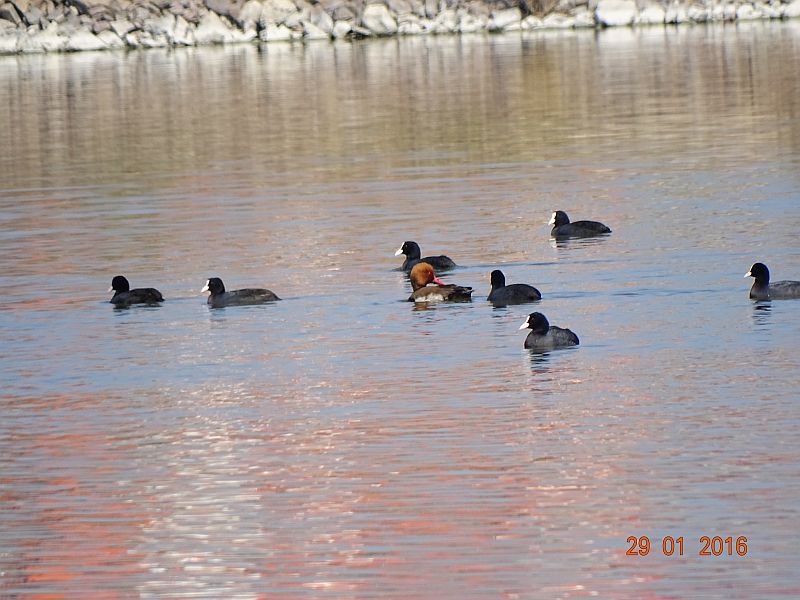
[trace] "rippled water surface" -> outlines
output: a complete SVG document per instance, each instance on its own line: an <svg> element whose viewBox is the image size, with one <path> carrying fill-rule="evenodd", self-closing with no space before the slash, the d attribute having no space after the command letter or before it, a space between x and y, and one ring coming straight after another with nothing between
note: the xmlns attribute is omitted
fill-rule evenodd
<svg viewBox="0 0 800 600"><path fill-rule="evenodd" d="M751 25L388 40L351 43L0 58L0 498L0 597L272 598L743 598L798 597L800 301L751 302L744 274L756 259L768 263L776 279L800 279L800 23L759 23ZM462 266L445 279L477 288L472 303L419 308L403 301L410 289L393 251L407 238L419 242L425 254L447 253ZM525 351L519 325L533 309L579 334L581 347L542 355ZM273 305L210 310L198 290L216 274L231 288L266 286L285 299ZM554 243L546 223L554 208L608 223L614 231L607 238ZM510 282L534 283L544 296L538 304L495 309L486 302L489 270L500 267ZM160 306L114 310L105 291L118 272L137 286L157 286L168 299ZM701 556L701 536L747 537L746 555ZM649 536L648 556L628 556L629 536ZM663 537L684 538L684 556L663 554Z"/></svg>

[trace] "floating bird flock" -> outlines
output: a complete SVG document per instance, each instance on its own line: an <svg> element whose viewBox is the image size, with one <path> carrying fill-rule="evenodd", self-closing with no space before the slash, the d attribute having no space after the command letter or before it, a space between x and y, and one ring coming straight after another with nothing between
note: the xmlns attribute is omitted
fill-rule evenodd
<svg viewBox="0 0 800 600"><path fill-rule="evenodd" d="M436 272L454 269L458 266L450 257L443 255L421 258L420 246L415 241L407 241L396 251L395 256L406 255L401 269L408 274L412 289L408 302L426 304L440 302L470 302L474 288L446 283L437 277ZM524 343L525 348L542 351L579 345L579 337L569 329L549 325L548 319L540 312L532 312L519 329L531 329ZM209 292L207 303L213 308L271 303L280 300L276 293L264 288L247 288L227 291L221 277L210 277L200 292ZM750 298L760 301L778 299L800 299L800 281L784 281L770 282L770 271L764 263L758 262L753 264L745 276L755 278L749 294ZM542 296L538 289L528 284L516 283L507 285L504 273L496 268L490 274L491 288L487 300L497 307L541 301ZM155 287L131 289L128 281L122 274L113 277L110 289L114 294L110 301L116 307L128 307L135 304L156 305L164 302L163 295ZM610 227L595 221L571 221L564 211L557 210L551 214L551 236L556 238L597 236L611 233Z"/></svg>

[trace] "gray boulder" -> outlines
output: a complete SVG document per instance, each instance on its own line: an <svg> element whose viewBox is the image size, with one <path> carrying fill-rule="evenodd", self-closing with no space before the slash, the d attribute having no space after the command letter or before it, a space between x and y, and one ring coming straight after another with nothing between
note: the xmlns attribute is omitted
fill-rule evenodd
<svg viewBox="0 0 800 600"><path fill-rule="evenodd" d="M238 21L241 8L241 2L238 0L204 0L205 5L209 10L214 12L221 16L227 17L234 21Z"/></svg>
<svg viewBox="0 0 800 600"><path fill-rule="evenodd" d="M309 22L329 36L333 34L334 21L330 15L319 5L315 5L310 8L308 19Z"/></svg>
<svg viewBox="0 0 800 600"><path fill-rule="evenodd" d="M13 4L9 3L5 3L0 5L0 19L8 21L12 23L16 26L18 26L23 22L17 10Z"/></svg>
<svg viewBox="0 0 800 600"><path fill-rule="evenodd" d="M111 22L111 28L120 38L124 38L127 34L135 29L135 26L129 21L125 19L119 19Z"/></svg>
<svg viewBox="0 0 800 600"><path fill-rule="evenodd" d="M239 18L238 22L240 27L244 30L255 28L256 24L260 21L263 10L263 5L257 0L248 0L242 7L239 13Z"/></svg>
<svg viewBox="0 0 800 600"><path fill-rule="evenodd" d="M297 8L291 0L265 0L263 3L263 8L260 19L261 26L263 28L270 24L281 24L288 16L298 12Z"/></svg>

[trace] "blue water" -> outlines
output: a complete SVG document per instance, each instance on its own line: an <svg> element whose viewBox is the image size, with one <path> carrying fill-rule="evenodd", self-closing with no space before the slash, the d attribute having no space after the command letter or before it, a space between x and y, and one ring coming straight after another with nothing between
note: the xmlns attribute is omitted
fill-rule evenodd
<svg viewBox="0 0 800 600"><path fill-rule="evenodd" d="M794 22L749 25L371 41L355 43L0 58L0 371L0 596L241 597L540 598L795 597L799 479L797 398L800 301L753 303L744 274L755 260L768 263L775 279L800 279L800 82L785 66L800 57L800 30ZM415 308L394 250L411 238L428 254L447 253L461 266L443 279L476 288L472 303ZM534 309L581 336L580 347L541 355L524 351L521 324ZM284 299L271 305L210 310L199 290L210 276L222 276L228 288L267 286ZM612 235L560 243L549 239L547 221L555 208L610 224ZM502 268L509 283L532 283L544 294L540 303L496 309L485 301L493 268ZM163 306L113 309L105 291L116 273L164 293ZM705 535L748 539L747 555L699 556ZM646 535L653 544L649 556L628 556L627 537ZM684 537L684 556L663 556L662 537Z"/></svg>

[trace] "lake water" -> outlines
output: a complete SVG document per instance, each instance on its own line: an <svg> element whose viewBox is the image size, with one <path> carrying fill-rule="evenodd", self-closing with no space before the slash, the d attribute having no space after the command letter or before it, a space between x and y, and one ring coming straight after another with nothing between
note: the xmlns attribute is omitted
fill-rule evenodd
<svg viewBox="0 0 800 600"><path fill-rule="evenodd" d="M800 533L800 300L753 303L744 274L755 260L768 263L775 279L800 279L800 22L387 40L0 58L0 498L0 595L4 598L652 598L796 598L800 593L796 542ZM444 278L476 289L472 303L419 308L403 301L411 290L393 250L414 239L426 254L446 253L462 266ZM580 347L541 355L524 351L520 323L535 309L581 336ZM221 276L229 288L265 286L285 299L273 305L210 310L199 291L209 276ZM511 282L531 283L543 292L541 303L496 309L487 303L488 272L499 266ZM612 226L607 238L554 243L547 222L556 208ZM105 292L115 274L163 291L164 305L115 310ZM720 556L700 555L702 536L732 538ZM628 556L629 536L649 536L648 556ZM684 539L683 554L664 555L664 536ZM746 555L727 549L745 535Z"/></svg>

